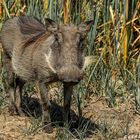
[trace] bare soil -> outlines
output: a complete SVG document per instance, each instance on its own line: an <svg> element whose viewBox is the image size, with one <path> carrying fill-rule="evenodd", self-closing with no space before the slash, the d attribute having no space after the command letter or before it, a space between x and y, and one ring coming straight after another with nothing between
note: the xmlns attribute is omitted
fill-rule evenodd
<svg viewBox="0 0 140 140"><path fill-rule="evenodd" d="M88 124L85 132L85 140L103 140L110 139L123 140L127 139L127 135L129 140L136 140L140 139L140 115L135 111L133 102L127 102L120 105L115 108L109 108L104 98L102 97L90 97L82 108L83 113L83 117L81 123L81 127L85 127L87 123ZM7 110L7 106L6 108L1 109L0 120L0 140L54 140L58 139L59 135L58 133L61 131L62 127L54 127L54 133L52 134L47 134L42 131L42 127L37 125L36 119L34 117L24 116L26 117L14 116L10 116ZM54 103L53 111L54 113L56 109L58 113L54 116L57 118L53 120L57 120L61 120L62 111L61 113L62 108L56 104ZM76 114L72 111L73 117L76 123L77 116ZM81 128L77 130L85 131L84 130L84 129L79 126L76 127ZM72 109L74 110L77 108L73 105ZM77 125L79 125L78 122ZM74 132L73 135L75 135ZM73 139L75 138L70 138Z"/></svg>

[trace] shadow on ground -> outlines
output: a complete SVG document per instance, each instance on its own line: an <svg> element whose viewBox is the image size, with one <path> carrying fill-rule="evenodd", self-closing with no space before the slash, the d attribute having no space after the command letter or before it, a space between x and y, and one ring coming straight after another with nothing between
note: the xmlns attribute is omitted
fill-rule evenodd
<svg viewBox="0 0 140 140"><path fill-rule="evenodd" d="M94 131L99 127L88 118L82 117L83 118L79 118L73 110L71 110L71 120L69 121L70 127L69 129L72 134L76 137L78 138L80 133L86 137L90 137L92 136ZM22 105L22 109L24 112L26 116L32 116L36 118L40 117L42 115L41 108L39 101L37 98L29 97L24 97L23 100L24 101ZM63 108L59 105L52 101L51 102L51 121L53 122L53 126L56 127L62 127L63 125Z"/></svg>

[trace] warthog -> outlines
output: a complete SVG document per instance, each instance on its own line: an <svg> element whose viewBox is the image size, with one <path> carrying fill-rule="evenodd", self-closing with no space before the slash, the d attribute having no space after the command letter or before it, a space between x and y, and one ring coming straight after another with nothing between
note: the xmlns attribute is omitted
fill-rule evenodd
<svg viewBox="0 0 140 140"><path fill-rule="evenodd" d="M27 16L22 16L20 17L15 17L6 21L2 28L1 35L1 40L4 52L4 64L6 68L8 76L9 89L10 97L10 110L14 113L22 114L20 107L22 99L22 88L26 80L27 81L37 81L40 93L40 99L42 108L43 116L43 121L46 126L44 129L48 133L52 133L52 127L50 121L50 104L47 93L47 87L49 83L57 81L62 81L64 88L64 122L68 122L68 119L70 114L70 110L71 96L73 92L73 85L77 84L81 80L83 76L83 69L82 71L84 60L84 47L83 42L93 23L93 21L87 21L76 26L71 24L67 25L59 25L54 21L50 19L45 19L45 25L44 25L34 18ZM17 74L16 78L13 78L14 74Z"/></svg>

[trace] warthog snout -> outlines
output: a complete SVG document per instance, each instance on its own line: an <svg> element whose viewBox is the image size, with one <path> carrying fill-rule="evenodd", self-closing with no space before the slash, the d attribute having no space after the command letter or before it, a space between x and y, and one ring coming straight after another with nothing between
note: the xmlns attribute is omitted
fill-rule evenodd
<svg viewBox="0 0 140 140"><path fill-rule="evenodd" d="M58 72L58 77L60 81L67 83L71 83L75 84L81 81L79 80L82 80L83 76L83 74L82 70L80 70L77 66L73 65L68 65L70 66L64 66L61 68L60 69Z"/></svg>

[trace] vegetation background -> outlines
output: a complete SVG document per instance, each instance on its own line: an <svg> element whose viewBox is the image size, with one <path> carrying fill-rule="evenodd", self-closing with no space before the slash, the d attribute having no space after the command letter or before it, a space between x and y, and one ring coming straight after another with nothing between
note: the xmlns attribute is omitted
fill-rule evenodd
<svg viewBox="0 0 140 140"><path fill-rule="evenodd" d="M78 94L75 94L76 103L78 107L85 107L85 106L89 100L103 100L108 108L116 110L123 108L125 112L129 112L131 107L136 116L136 114L140 115L140 1L138 0L0 0L0 30L5 20L14 16L25 15L31 15L36 17L42 22L44 22L44 18L48 17L56 21L61 24L64 23L71 23L78 24L83 21L92 19L94 20L94 24L90 32L86 41L86 46L85 50L88 65L85 70L85 77L83 81L76 87L75 92ZM0 107L3 108L7 103L5 98L4 93L6 86L4 79L5 75L3 67L0 72L1 76L0 77ZM100 133L99 134L101 139L112 139L116 137L118 133L114 132L107 132L103 131L107 127L107 123L104 123L100 129ZM2 64L2 48L0 48L0 52L1 66ZM129 127L127 127L125 131L122 135L127 135ZM28 91L34 90L33 86L29 86ZM85 134L77 132L80 136ZM112 126L113 128L113 123L108 129ZM130 103L131 105L130 109L129 107Z"/></svg>

